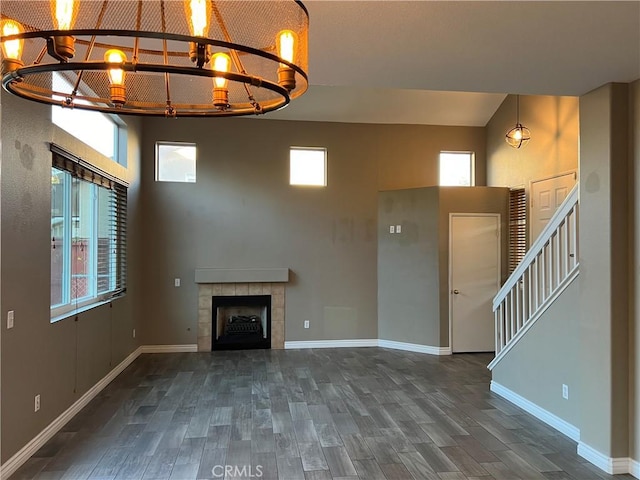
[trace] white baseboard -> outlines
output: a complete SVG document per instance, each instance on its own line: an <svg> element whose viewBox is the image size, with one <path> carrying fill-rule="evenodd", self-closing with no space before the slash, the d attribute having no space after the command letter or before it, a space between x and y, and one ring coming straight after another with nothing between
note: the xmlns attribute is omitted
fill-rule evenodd
<svg viewBox="0 0 640 480"><path fill-rule="evenodd" d="M630 474L635 477L640 479L640 462L632 459L629 459L629 474Z"/></svg>
<svg viewBox="0 0 640 480"><path fill-rule="evenodd" d="M0 478L4 479L10 476L19 468L40 448L57 433L83 408L114 379L141 354L143 347L139 347L127 357L110 372L83 395L35 437L0 467Z"/></svg>
<svg viewBox="0 0 640 480"><path fill-rule="evenodd" d="M285 349L333 348L360 347L379 347L436 355L451 355L451 347L438 347L377 339L355 339L353 340L331 340L309 341L291 341L285 342Z"/></svg>
<svg viewBox="0 0 640 480"><path fill-rule="evenodd" d="M433 355L452 355L451 347L440 347L416 344L386 340L378 340L378 347L387 348L408 351L428 354Z"/></svg>
<svg viewBox="0 0 640 480"><path fill-rule="evenodd" d="M146 345L141 347L142 350L141 353L182 353L197 352L197 344L187 344L183 345Z"/></svg>
<svg viewBox="0 0 640 480"><path fill-rule="evenodd" d="M358 347L374 347L378 346L378 339L354 339L352 340L332 340L310 341L293 341L285 342L285 349L301 349L324 348L335 348Z"/></svg>
<svg viewBox="0 0 640 480"><path fill-rule="evenodd" d="M630 473L638 478L638 462L636 462L630 458L615 458L609 457L594 448L583 442L578 442L577 454L584 458L605 472L612 475ZM631 470L636 469L635 473Z"/></svg>
<svg viewBox="0 0 640 480"><path fill-rule="evenodd" d="M540 420L559 431L573 440L578 442L580 438L580 431L578 428L555 415L505 387L491 380L491 391L502 397L521 408Z"/></svg>

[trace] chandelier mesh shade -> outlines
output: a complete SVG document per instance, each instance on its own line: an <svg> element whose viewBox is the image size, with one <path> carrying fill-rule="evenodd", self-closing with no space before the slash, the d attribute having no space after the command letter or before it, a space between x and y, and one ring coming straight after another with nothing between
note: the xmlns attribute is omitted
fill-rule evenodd
<svg viewBox="0 0 640 480"><path fill-rule="evenodd" d="M528 128L524 127L519 121L519 94L516 98L516 125L508 131L505 137L506 142L512 147L518 149L524 146L529 142L531 138L531 134Z"/></svg>
<svg viewBox="0 0 640 480"><path fill-rule="evenodd" d="M291 0L232 1L222 0L1 0L0 41L2 48L2 84L7 91L24 98L44 103L109 113L166 116L232 116L264 113L282 108L306 91L308 86L308 13L302 2ZM230 62L213 61L223 53ZM15 54L21 45L21 55Z"/></svg>

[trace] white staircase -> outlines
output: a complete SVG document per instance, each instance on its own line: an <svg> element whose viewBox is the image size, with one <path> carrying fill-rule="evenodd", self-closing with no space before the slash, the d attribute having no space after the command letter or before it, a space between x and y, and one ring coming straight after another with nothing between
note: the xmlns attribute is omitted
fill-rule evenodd
<svg viewBox="0 0 640 480"><path fill-rule="evenodd" d="M495 359L487 366L490 370L496 365L575 278L579 272L578 217L579 204L578 193L578 184L576 184L527 253L493 300L493 309L495 317Z"/></svg>

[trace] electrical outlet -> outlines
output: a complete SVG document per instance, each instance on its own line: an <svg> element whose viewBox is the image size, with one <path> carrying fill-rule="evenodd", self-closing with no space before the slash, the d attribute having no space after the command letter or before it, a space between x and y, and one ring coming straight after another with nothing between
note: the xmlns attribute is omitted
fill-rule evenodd
<svg viewBox="0 0 640 480"><path fill-rule="evenodd" d="M14 327L14 311L12 310L7 312L7 329L10 329Z"/></svg>
<svg viewBox="0 0 640 480"><path fill-rule="evenodd" d="M174 281L174 286L176 287L180 287L181 283L181 282L180 278L175 278Z"/></svg>
<svg viewBox="0 0 640 480"><path fill-rule="evenodd" d="M562 396L564 399L568 399L569 397L569 389L568 385L564 384L562 386Z"/></svg>
<svg viewBox="0 0 640 480"><path fill-rule="evenodd" d="M305 320L304 323L304 327L305 329L309 329L310 328L310 324L309 320Z"/></svg>
<svg viewBox="0 0 640 480"><path fill-rule="evenodd" d="M132 331L132 337L135 338L136 338L136 331L134 328Z"/></svg>
<svg viewBox="0 0 640 480"><path fill-rule="evenodd" d="M40 410L41 402L40 394L39 394L35 396L34 401L34 412L36 412Z"/></svg>
<svg viewBox="0 0 640 480"><path fill-rule="evenodd" d="M397 234L401 233L401 225L396 225L396 232Z"/></svg>
<svg viewBox="0 0 640 480"><path fill-rule="evenodd" d="M389 232L390 234L394 234L395 232L395 226L393 225L392 224L389 228Z"/></svg>

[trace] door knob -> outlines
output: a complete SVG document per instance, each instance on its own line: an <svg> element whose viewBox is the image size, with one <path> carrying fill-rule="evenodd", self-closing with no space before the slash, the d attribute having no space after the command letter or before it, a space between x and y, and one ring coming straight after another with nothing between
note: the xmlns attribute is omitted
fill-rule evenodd
<svg viewBox="0 0 640 480"><path fill-rule="evenodd" d="M452 291L452 293L457 295L458 294L460 293L459 290L455 289Z"/></svg>

